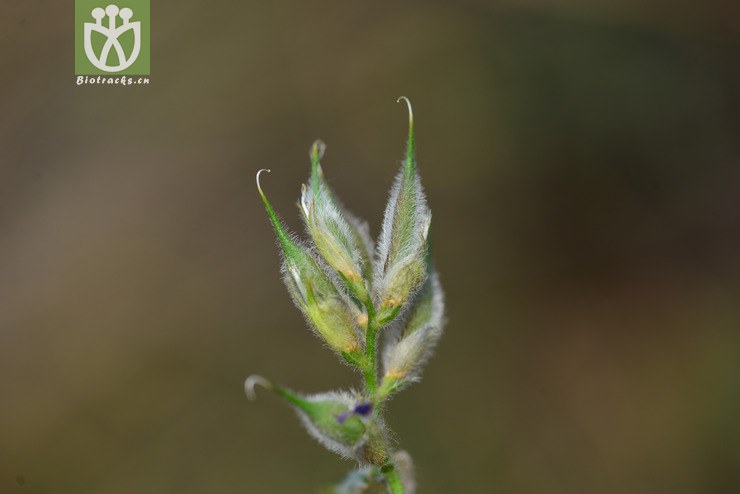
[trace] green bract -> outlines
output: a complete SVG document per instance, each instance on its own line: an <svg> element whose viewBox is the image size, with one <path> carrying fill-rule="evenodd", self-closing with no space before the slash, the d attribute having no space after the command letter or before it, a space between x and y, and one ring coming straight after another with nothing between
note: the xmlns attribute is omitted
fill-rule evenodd
<svg viewBox="0 0 740 494"><path fill-rule="evenodd" d="M375 265L375 278L374 282L375 296L383 320L389 320L393 318L424 281L426 276L425 257L431 217L416 168L413 123L413 115L410 104L406 98L409 108L409 134L406 153L402 167L395 180L385 212L381 233L378 244L378 253Z"/></svg>
<svg viewBox="0 0 740 494"><path fill-rule="evenodd" d="M327 263L342 279L351 293L362 303L369 303L368 283L366 279L370 273L372 245L365 225L358 221L340 205L326 183L319 161L324 148L323 142L317 141L312 147L311 154L312 170L308 186L303 185L300 202L300 208L309 233L317 249Z"/></svg>
<svg viewBox="0 0 740 494"><path fill-rule="evenodd" d="M308 183L302 186L299 208L310 239L305 244L288 233L262 191L257 173L258 189L276 233L282 256L283 279L294 301L321 339L365 377L362 393L334 392L312 395L296 393L257 376L250 377L245 384L248 394L253 397L253 386L259 383L277 393L292 405L311 435L332 451L358 462L362 467L330 492L366 494L384 491L409 494L414 491L413 465L407 453L393 450L382 416L384 401L395 392L420 379L423 367L441 336L444 322L444 300L439 278L432 266L429 244L431 217L416 166L412 108L404 97L409 111L409 136L404 160L390 193L376 250L366 224L347 211L327 184L320 163L326 146L316 140L310 151L311 171ZM378 340L385 340L381 369L377 356Z"/></svg>
<svg viewBox="0 0 740 494"><path fill-rule="evenodd" d="M310 252L296 241L287 233L261 188L257 173L258 189L276 233L283 256L283 279L295 303L302 311L318 334L329 346L340 354L354 354L360 349L360 341L354 326L353 318L344 296L335 286L329 276Z"/></svg>
<svg viewBox="0 0 740 494"><path fill-rule="evenodd" d="M381 394L385 396L412 382L419 380L423 365L430 356L442 333L444 321L443 311L444 307L442 290L437 273L432 273L418 294L410 312L397 334L390 337L386 346L383 357L384 377Z"/></svg>

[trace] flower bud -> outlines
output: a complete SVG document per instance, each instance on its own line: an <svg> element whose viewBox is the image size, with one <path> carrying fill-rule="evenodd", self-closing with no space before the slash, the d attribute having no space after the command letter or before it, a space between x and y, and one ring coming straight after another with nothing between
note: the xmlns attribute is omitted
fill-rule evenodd
<svg viewBox="0 0 740 494"><path fill-rule="evenodd" d="M433 272L415 298L414 303L403 324L395 335L390 338L383 355L384 377L380 392L381 398L386 396L408 384L419 380L424 364L428 359L441 336L444 322L444 297L437 274Z"/></svg>
<svg viewBox="0 0 740 494"><path fill-rule="evenodd" d="M329 449L345 457L353 458L355 449L361 446L366 439L366 427L362 417L351 413L355 402L349 394L336 392L323 394L311 395L303 397L286 393L282 394L294 407L310 434Z"/></svg>
<svg viewBox="0 0 740 494"><path fill-rule="evenodd" d="M316 141L311 150L312 171L308 185L302 185L300 207L307 229L313 240L316 248L326 262L340 277L354 296L367 305L369 301L368 279L372 265L370 256L372 245L366 224L358 220L343 208L326 183L319 161L324 150L322 141Z"/></svg>
<svg viewBox="0 0 740 494"><path fill-rule="evenodd" d="M426 277L424 263L427 247L427 238L431 220L431 216L415 165L413 114L408 98L400 98L406 100L409 110L409 135L406 154L402 168L395 180L385 212L378 248L378 257L374 269L375 277L374 281L375 297L381 322L387 322L394 318L404 305L422 285Z"/></svg>
<svg viewBox="0 0 740 494"><path fill-rule="evenodd" d="M249 397L254 397L254 385L259 384L269 389L290 403L311 436L315 438L328 449L346 458L354 459L366 463L377 464L372 461L383 461L387 459L384 447L384 441L378 441L378 431L383 429L375 422L372 405L361 398L346 392L332 392L310 395L299 394L281 386L274 384L259 376L249 376L244 385Z"/></svg>
<svg viewBox="0 0 740 494"><path fill-rule="evenodd" d="M418 288L419 284L423 282L426 277L426 268L423 255L413 255L395 264L386 276L387 282L385 283L381 292L381 302L378 309L379 319L382 321L388 321L394 318L398 311L403 305L414 293Z"/></svg>
<svg viewBox="0 0 740 494"><path fill-rule="evenodd" d="M259 171L257 175L258 189L276 233L282 253L283 265L282 263L283 279L295 303L303 313L316 333L334 350L341 355L359 355L361 351L359 338L353 320L353 313L346 298L340 293L326 272L309 251L293 239L286 231L260 187Z"/></svg>

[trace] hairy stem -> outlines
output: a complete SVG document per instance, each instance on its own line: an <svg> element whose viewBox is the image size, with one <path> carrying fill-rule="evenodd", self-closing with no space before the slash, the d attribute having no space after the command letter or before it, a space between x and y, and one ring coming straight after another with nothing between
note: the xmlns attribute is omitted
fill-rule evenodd
<svg viewBox="0 0 740 494"><path fill-rule="evenodd" d="M368 317L365 346L365 365L363 371L368 395L371 399L374 398L377 386L377 367L376 356L377 336L378 328L376 320L376 314L373 306L370 303L367 307Z"/></svg>
<svg viewBox="0 0 740 494"><path fill-rule="evenodd" d="M404 494L404 490L402 482L398 473L396 469L393 464L388 464L382 471L388 483L389 488L391 494Z"/></svg>
<svg viewBox="0 0 740 494"><path fill-rule="evenodd" d="M377 364L377 334L380 328L375 310L372 304L367 304L368 321L366 334L364 367L363 371L368 395L373 402L378 399L377 392L377 377L378 373ZM381 470L387 482L391 494L404 494L404 488L397 470L394 465L390 460ZM388 448L388 444L384 447Z"/></svg>

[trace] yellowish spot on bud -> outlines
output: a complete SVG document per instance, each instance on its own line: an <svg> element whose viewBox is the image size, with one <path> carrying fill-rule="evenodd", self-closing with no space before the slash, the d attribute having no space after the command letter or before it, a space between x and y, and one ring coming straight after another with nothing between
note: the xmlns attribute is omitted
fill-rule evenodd
<svg viewBox="0 0 740 494"><path fill-rule="evenodd" d="M403 379L407 376L408 373L404 371L400 370L390 370L385 373L385 378L389 379L390 380L399 381Z"/></svg>
<svg viewBox="0 0 740 494"><path fill-rule="evenodd" d="M347 353L352 354L359 350L359 344L352 342L354 343L349 344L343 351Z"/></svg>
<svg viewBox="0 0 740 494"><path fill-rule="evenodd" d="M368 317L366 313L362 312L356 316L356 322L361 329L365 330L367 329L368 321Z"/></svg>

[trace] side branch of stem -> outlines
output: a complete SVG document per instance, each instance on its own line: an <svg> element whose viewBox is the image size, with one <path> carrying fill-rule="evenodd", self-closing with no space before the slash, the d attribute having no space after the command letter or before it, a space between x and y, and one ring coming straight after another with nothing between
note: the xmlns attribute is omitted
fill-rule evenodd
<svg viewBox="0 0 740 494"><path fill-rule="evenodd" d="M388 483L388 486L391 494L404 494L404 489L403 484L397 470L393 464L387 464L382 470L385 477Z"/></svg>

